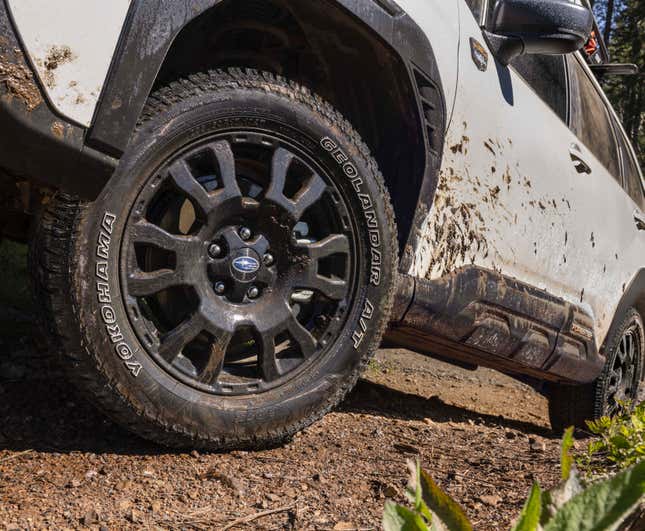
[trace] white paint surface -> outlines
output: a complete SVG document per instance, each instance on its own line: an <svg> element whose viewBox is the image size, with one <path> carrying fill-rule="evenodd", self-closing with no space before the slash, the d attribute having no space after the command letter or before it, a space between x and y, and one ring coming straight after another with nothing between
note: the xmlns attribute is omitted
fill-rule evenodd
<svg viewBox="0 0 645 531"><path fill-rule="evenodd" d="M487 72L479 72L471 58L469 39L473 37L486 46L480 29L463 2L459 79L452 121L448 131L438 195L426 221L423 241L416 251L415 261L409 273L415 276L436 279L460 267L471 264L500 272L585 308L594 318L596 339L600 344L606 336L624 289L643 265L645 254L645 233L638 231L633 219L634 204L623 189L560 119L513 70L509 69L513 95L511 104L504 97L491 54ZM590 175L576 173L568 150L575 143L581 146L583 159L594 169ZM450 250L455 244L465 252L450 260Z"/></svg>
<svg viewBox="0 0 645 531"><path fill-rule="evenodd" d="M8 0L9 7L22 40L50 101L61 114L86 127L90 125L129 7L130 0ZM60 62L56 68L46 68L54 50L69 50L68 59Z"/></svg>

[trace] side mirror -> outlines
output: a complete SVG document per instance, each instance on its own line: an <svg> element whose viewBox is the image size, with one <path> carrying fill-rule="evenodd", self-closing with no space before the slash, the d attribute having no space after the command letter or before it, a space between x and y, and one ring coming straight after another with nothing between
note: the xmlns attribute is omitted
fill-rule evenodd
<svg viewBox="0 0 645 531"><path fill-rule="evenodd" d="M507 65L516 57L523 54L546 54L557 55L575 52L584 46L590 36L593 25L593 15L586 6L567 0L498 0L493 10L488 29L485 33L492 51L501 64Z"/></svg>

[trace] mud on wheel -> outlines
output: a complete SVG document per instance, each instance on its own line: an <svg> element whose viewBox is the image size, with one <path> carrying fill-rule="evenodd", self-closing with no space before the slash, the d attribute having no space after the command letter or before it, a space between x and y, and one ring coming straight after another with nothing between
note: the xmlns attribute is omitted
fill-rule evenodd
<svg viewBox="0 0 645 531"><path fill-rule="evenodd" d="M65 354L73 360L70 374L110 416L143 436L169 445L213 448L257 446L277 442L316 420L341 400L354 385L370 354L377 348L390 311L396 267L396 234L391 206L378 169L356 133L334 110L299 86L265 74L237 71L196 76L167 87L151 98L139 128L112 181L98 200L86 206L61 195L44 216L36 246L36 282L51 308L61 309L65 315L48 318Z"/></svg>

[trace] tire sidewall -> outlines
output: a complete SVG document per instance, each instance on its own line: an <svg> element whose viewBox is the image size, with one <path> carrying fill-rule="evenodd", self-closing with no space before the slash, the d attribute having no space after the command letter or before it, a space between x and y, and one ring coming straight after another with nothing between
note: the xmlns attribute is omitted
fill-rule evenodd
<svg viewBox="0 0 645 531"><path fill-rule="evenodd" d="M137 130L114 176L99 198L88 208L80 226L77 243L76 297L79 323L83 329L89 352L97 361L97 366L131 406L168 426L181 426L182 430L211 440L240 439L260 440L280 427L293 431L311 417L322 413L353 385L360 369L377 346L388 318L396 266L395 241L389 202L379 184L375 166L361 151L357 137L343 128L342 123L302 102L291 99L268 87L246 89L233 88L198 94L162 107ZM193 141L223 129L244 126L262 128L281 128L281 133L297 141L327 172L341 190L357 228L360 267L354 304L341 334L329 352L295 379L273 390L252 397L226 397L210 395L183 384L173 378L148 355L131 326L121 289L120 274L121 241L129 215L143 186L170 155Z"/></svg>

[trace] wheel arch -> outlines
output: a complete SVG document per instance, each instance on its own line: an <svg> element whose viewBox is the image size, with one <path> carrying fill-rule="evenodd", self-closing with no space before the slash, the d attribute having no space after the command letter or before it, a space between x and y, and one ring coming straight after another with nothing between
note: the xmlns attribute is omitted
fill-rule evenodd
<svg viewBox="0 0 645 531"><path fill-rule="evenodd" d="M204 0L191 2L191 9L179 8L166 0L142 0L133 4L87 139L88 144L118 157L125 149L148 96L160 85L191 73L211 68L238 66L272 71L308 86L330 102L352 123L367 144L382 170L393 201L399 227L399 249L402 256L401 270L407 270L412 259L420 229L435 194L446 125L446 106L439 71L428 38L412 19L391 2L383 0L326 0L319 2L300 2L296 0ZM282 58L276 50L267 51L247 39L243 51L232 35L237 30L278 38L286 34L288 47ZM219 54L215 59L208 48L223 37L225 46L218 47ZM282 10L282 19L271 21L271 8ZM226 38L227 24L232 33Z"/></svg>
<svg viewBox="0 0 645 531"><path fill-rule="evenodd" d="M623 295L616 309L613 321L603 341L601 352L604 352L607 343L621 323L623 317L629 308L634 308L645 322L645 268L641 268L636 274L625 290Z"/></svg>

